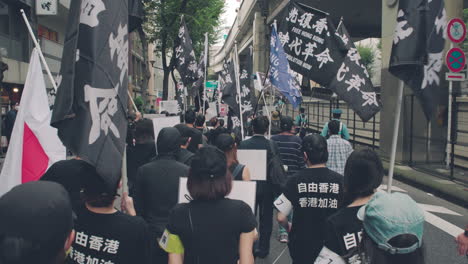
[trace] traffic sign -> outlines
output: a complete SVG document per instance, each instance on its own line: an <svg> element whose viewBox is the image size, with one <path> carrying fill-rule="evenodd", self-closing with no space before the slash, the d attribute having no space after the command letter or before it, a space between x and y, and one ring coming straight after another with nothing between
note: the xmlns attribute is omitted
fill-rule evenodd
<svg viewBox="0 0 468 264"><path fill-rule="evenodd" d="M466 79L466 74L464 73L457 73L447 72L446 75L446 80L449 81L465 81Z"/></svg>
<svg viewBox="0 0 468 264"><path fill-rule="evenodd" d="M464 41L466 37L466 26L463 20L459 18L453 18L449 23L447 27L447 32L448 36L452 42L456 43L460 43Z"/></svg>
<svg viewBox="0 0 468 264"><path fill-rule="evenodd" d="M466 60L464 52L459 48L452 48L447 52L446 61L447 66L451 72L459 72L463 70L466 64Z"/></svg>

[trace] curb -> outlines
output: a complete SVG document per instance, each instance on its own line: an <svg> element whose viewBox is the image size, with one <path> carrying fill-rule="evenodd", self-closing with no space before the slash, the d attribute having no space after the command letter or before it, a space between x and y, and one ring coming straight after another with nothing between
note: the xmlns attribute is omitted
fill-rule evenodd
<svg viewBox="0 0 468 264"><path fill-rule="evenodd" d="M466 208L468 207L468 187L451 181L436 177L426 173L421 172L409 167L396 165L394 171L394 177L395 179L418 188L435 195ZM388 173L389 163L384 161L383 162L384 168L387 174Z"/></svg>

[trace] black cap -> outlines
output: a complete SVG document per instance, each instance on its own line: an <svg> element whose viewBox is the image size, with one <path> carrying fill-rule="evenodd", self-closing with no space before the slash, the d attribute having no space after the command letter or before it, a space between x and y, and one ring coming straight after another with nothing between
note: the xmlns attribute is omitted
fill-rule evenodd
<svg viewBox="0 0 468 264"><path fill-rule="evenodd" d="M219 149L224 152L228 151L232 149L235 143L235 141L233 137L231 135L227 134L221 134L217 136L215 140L215 146Z"/></svg>
<svg viewBox="0 0 468 264"><path fill-rule="evenodd" d="M227 176L226 175L227 169L227 163L225 155L222 151L217 148L211 146L207 146L200 149L194 157L192 161L191 172L191 177L201 178L206 179L213 179Z"/></svg>
<svg viewBox="0 0 468 264"><path fill-rule="evenodd" d="M72 209L68 194L64 188L59 184L53 182L41 181L36 181L23 184L15 187L0 198L0 236L10 236L19 237L42 244L57 240L66 237L73 227Z"/></svg>
<svg viewBox="0 0 468 264"><path fill-rule="evenodd" d="M81 174L82 180L82 187L85 193L89 195L113 196L116 196L119 183L120 183L120 179L115 180L111 183L107 182L97 171L95 167L89 164L83 164L81 170L82 176Z"/></svg>
<svg viewBox="0 0 468 264"><path fill-rule="evenodd" d="M281 131L284 132L291 131L294 124L293 119L291 117L287 116L282 116L280 120Z"/></svg>
<svg viewBox="0 0 468 264"><path fill-rule="evenodd" d="M173 154L180 149L181 137L181 135L177 128L171 127L166 127L161 130L158 135L157 142L157 148L158 154Z"/></svg>

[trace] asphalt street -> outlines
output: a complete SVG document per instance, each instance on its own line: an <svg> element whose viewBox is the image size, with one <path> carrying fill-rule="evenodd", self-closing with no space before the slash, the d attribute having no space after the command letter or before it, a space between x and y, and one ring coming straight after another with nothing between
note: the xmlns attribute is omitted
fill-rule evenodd
<svg viewBox="0 0 468 264"><path fill-rule="evenodd" d="M391 190L406 193L411 197L426 210L426 221L424 233L424 248L426 264L468 264L468 257L457 256L455 238L450 233L455 234L461 233L464 228L468 223L468 208L459 206L403 183L394 180L394 188ZM256 259L256 263L261 264L292 264L286 244L279 243L277 239L277 225L275 222L274 230L272 234L270 255L264 259ZM446 181L440 184L451 184Z"/></svg>

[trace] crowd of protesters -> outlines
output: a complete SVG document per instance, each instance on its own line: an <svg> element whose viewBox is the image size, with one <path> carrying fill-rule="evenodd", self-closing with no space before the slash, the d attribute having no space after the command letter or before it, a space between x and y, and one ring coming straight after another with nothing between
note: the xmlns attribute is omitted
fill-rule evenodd
<svg viewBox="0 0 468 264"><path fill-rule="evenodd" d="M120 198L120 211L114 208L121 183L110 184L101 177L94 167L77 157L54 164L39 181L19 185L0 198L0 264L42 263L47 264L69 263L74 264L162 263L177 264L253 264L256 258L266 258L270 253L270 243L274 218L278 221L280 228L279 241L287 244L294 264L326 263L413 264L425 263L423 247L424 213L408 195L397 193L390 194L377 191L382 182L384 172L381 160L373 150L352 150L345 125L339 119L339 111L334 111L334 119L327 123L322 134L306 134L306 117L302 113L295 119L273 115L277 121L270 141L267 136L270 122L265 116L251 117L251 136L243 141L224 125L223 120L215 117L208 121L210 129L206 126L205 116L188 110L184 116L185 122L172 127L163 128L155 139L152 121L139 117L133 123L127 139L127 170L129 193L124 192ZM252 170L238 161L238 149L267 150L267 180L257 182L255 209L241 201L227 198L235 181L250 181ZM178 204L179 181L181 177L187 177L187 188L192 200L185 204ZM459 254L465 255L468 250L467 233L457 237Z"/></svg>

